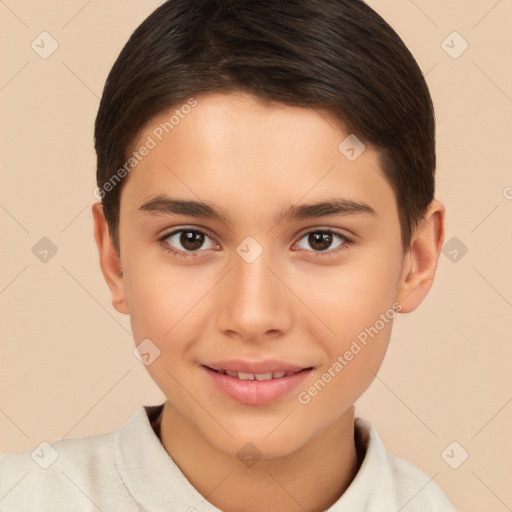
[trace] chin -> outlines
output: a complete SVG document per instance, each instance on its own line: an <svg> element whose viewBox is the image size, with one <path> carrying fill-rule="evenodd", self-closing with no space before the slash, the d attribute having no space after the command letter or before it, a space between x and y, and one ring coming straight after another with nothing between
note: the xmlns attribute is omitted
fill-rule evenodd
<svg viewBox="0 0 512 512"><path fill-rule="evenodd" d="M287 456L299 450L307 441L307 431L295 429L291 431L283 426L279 426L275 429L279 422L277 422L272 429L259 427L253 424L252 428L227 428L233 437L225 436L213 438L208 436L211 443L215 445L217 449L232 457L236 457L242 460L246 457L258 459L275 459ZM282 432L278 432L280 428Z"/></svg>

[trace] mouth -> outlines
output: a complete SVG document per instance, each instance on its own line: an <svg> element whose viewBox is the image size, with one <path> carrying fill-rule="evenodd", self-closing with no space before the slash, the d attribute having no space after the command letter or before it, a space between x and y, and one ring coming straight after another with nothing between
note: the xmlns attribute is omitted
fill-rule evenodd
<svg viewBox="0 0 512 512"><path fill-rule="evenodd" d="M254 406L268 405L281 399L287 399L292 391L300 385L308 376L312 372L314 367L278 369L255 373L244 371L235 371L232 365L232 369L216 368L206 365L201 365L207 376L214 387L223 396L242 404Z"/></svg>

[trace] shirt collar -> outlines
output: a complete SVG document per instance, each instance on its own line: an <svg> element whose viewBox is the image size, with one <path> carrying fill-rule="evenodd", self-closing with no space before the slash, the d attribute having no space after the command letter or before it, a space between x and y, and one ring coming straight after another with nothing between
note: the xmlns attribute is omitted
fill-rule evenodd
<svg viewBox="0 0 512 512"><path fill-rule="evenodd" d="M154 432L150 422L159 414L164 404L156 406L145 406L140 408L133 417L117 431L116 442L116 459L117 469L121 478L129 491L137 502L148 512L168 512L171 503L174 510L197 510L197 512L222 512L204 498L192 485L186 478L162 445L160 440Z"/></svg>
<svg viewBox="0 0 512 512"><path fill-rule="evenodd" d="M167 512L171 503L175 510L195 510L199 512L222 512L201 495L187 479L164 448L159 438L154 431L151 424L161 412L164 404L141 407L116 433L116 464L119 475L135 500L148 512ZM393 483L393 473L386 456L386 451L378 434L369 422L361 418L355 418L355 432L357 444L364 452L363 461L355 477L338 501L324 512L352 512L356 510L364 510L370 512L387 512L398 508Z"/></svg>

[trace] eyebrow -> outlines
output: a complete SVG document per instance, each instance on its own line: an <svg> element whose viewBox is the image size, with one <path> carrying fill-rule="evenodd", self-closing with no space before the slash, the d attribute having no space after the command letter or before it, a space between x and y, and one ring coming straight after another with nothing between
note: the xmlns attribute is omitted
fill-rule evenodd
<svg viewBox="0 0 512 512"><path fill-rule="evenodd" d="M344 216L356 214L368 214L377 217L376 211L369 205L365 203L342 198L334 198L315 203L307 204L293 205L277 214L273 220L276 224L284 220L317 218L327 216ZM141 205L138 210L144 212L167 215L182 215L194 217L215 219L229 226L230 222L229 214L214 204L200 201L180 199L160 194Z"/></svg>

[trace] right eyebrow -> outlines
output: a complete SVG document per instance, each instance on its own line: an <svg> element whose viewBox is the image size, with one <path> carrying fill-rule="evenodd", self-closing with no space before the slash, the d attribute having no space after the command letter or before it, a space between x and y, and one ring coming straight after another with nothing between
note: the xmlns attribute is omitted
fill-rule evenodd
<svg viewBox="0 0 512 512"><path fill-rule="evenodd" d="M176 215L182 215L194 217L198 217L211 218L219 220L229 226L229 216L215 205L198 201L173 198L163 194L160 194L141 205L138 210L157 214Z"/></svg>

